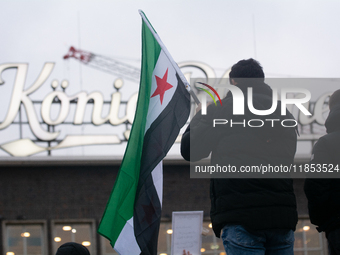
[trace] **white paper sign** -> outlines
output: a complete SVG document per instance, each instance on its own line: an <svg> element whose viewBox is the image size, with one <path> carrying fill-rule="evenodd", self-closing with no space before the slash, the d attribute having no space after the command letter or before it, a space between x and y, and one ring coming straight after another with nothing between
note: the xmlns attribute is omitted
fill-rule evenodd
<svg viewBox="0 0 340 255"><path fill-rule="evenodd" d="M185 211L181 212L172 212L172 227L173 231L172 238L172 244L171 255L183 255L183 250L189 251L193 255L200 255L201 253L202 238L203 216L203 211Z"/></svg>

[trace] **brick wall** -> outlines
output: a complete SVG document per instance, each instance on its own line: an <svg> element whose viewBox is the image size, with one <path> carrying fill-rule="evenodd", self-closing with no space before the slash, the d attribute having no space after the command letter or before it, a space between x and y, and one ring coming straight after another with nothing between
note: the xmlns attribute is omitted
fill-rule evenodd
<svg viewBox="0 0 340 255"><path fill-rule="evenodd" d="M100 219L104 210L112 189L118 170L119 166L28 166L26 167L16 166L0 167L0 217L10 220L21 218L28 219L70 219L87 218ZM208 218L210 209L209 190L209 179L190 179L189 169L189 165L166 165L164 168L164 179L163 208L162 217L170 219L172 211L195 210L204 210L204 216ZM307 202L303 190L303 179L295 179L294 184L298 205L299 216L308 214L307 207Z"/></svg>

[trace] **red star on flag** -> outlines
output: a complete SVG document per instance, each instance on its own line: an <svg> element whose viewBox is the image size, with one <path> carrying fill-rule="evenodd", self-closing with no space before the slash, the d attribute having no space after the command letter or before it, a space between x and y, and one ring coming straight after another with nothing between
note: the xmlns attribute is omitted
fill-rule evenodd
<svg viewBox="0 0 340 255"><path fill-rule="evenodd" d="M155 209L151 201L150 202L148 205L144 205L142 204L143 209L145 214L142 220L142 222L146 221L150 226L152 223L152 221L153 217L156 213Z"/></svg>
<svg viewBox="0 0 340 255"><path fill-rule="evenodd" d="M161 78L155 75L156 80L157 84L157 88L151 97L153 97L157 95L161 96L160 97L161 104L162 104L165 92L173 87L170 83L167 82L168 73L168 69L167 69L163 77L164 78Z"/></svg>

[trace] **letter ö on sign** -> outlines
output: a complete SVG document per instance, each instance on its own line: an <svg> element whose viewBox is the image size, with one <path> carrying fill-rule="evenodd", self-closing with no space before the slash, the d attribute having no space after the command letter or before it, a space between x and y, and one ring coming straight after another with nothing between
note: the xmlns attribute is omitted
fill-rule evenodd
<svg viewBox="0 0 340 255"><path fill-rule="evenodd" d="M49 124L50 125L56 125L60 124L64 122L69 112L69 110L70 104L69 99L65 94L65 93L59 91L55 91L46 96L42 103L41 110L41 115L45 123ZM60 109L59 114L56 120L52 120L50 116L52 103L55 97L57 97L60 101Z"/></svg>

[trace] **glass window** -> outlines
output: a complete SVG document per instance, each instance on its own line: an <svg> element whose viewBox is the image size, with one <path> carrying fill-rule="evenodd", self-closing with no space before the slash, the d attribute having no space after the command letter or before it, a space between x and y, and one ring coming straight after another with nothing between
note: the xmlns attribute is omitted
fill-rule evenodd
<svg viewBox="0 0 340 255"><path fill-rule="evenodd" d="M298 221L297 228L295 232L294 255L326 255L325 250L323 242L324 238L322 234L317 232L314 226L310 223L309 219L301 219ZM226 255L223 244L222 239L216 237L213 232L212 227L210 222L203 222L204 235L202 235L202 242L201 255ZM158 255L171 255L171 242L172 226L171 222L161 222L158 241ZM114 251L107 239L102 237L101 239L102 247L102 255L114 255L119 254Z"/></svg>
<svg viewBox="0 0 340 255"><path fill-rule="evenodd" d="M158 242L158 255L162 254L163 255L170 255L171 253L171 232L172 234L171 226L171 222L161 222L160 226ZM112 247L110 243L106 238L102 237L101 236L101 241L102 255L118 255L118 254Z"/></svg>
<svg viewBox="0 0 340 255"><path fill-rule="evenodd" d="M171 246L172 228L172 223L170 222L161 222L160 226L158 242L158 255L160 254L165 255L170 255L171 253Z"/></svg>
<svg viewBox="0 0 340 255"><path fill-rule="evenodd" d="M203 222L203 231L204 235L202 237L202 246L201 251L202 255L208 254L211 255L226 255L224 248L222 239L216 237L212 229L212 224L209 222Z"/></svg>
<svg viewBox="0 0 340 255"><path fill-rule="evenodd" d="M298 222L297 227L295 233L294 254L299 255L324 255L323 235L316 230L315 226L311 224L309 219L300 219Z"/></svg>
<svg viewBox="0 0 340 255"><path fill-rule="evenodd" d="M53 236L52 234L53 239L52 244L53 242L53 253L55 254L58 248L63 244L67 242L75 242L84 245L89 251L91 255L96 253L94 233L94 221L85 222L63 221L61 222L53 221L52 226L53 224Z"/></svg>
<svg viewBox="0 0 340 255"><path fill-rule="evenodd" d="M4 238L5 242L4 245L5 255L40 255L47 254L46 237L46 226L45 222L33 222L11 221L6 221L3 223L4 229Z"/></svg>
<svg viewBox="0 0 340 255"><path fill-rule="evenodd" d="M102 255L118 255L118 254L112 247L109 240L101 236L101 245Z"/></svg>
<svg viewBox="0 0 340 255"><path fill-rule="evenodd" d="M202 255L206 254L213 255L225 255L223 244L221 239L216 238L212 230L210 222L203 222L203 226L204 234L202 237L202 242L201 253ZM171 255L171 248L172 222L161 222L158 241L158 255Z"/></svg>

